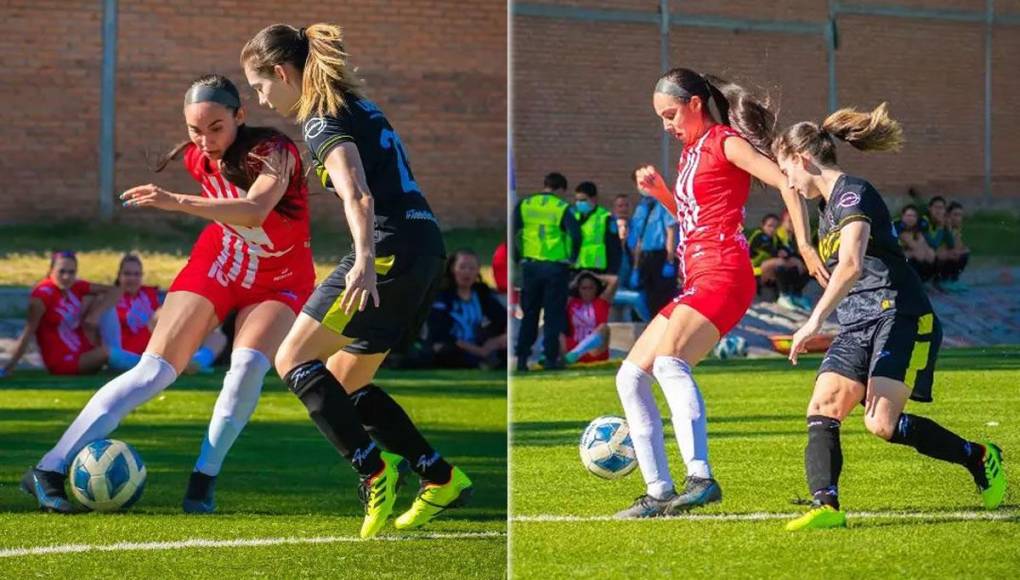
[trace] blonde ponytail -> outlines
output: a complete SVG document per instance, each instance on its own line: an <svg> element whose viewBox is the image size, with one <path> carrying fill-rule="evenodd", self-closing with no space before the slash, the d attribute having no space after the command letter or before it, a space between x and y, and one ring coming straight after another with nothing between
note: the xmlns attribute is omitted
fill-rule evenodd
<svg viewBox="0 0 1020 580"><path fill-rule="evenodd" d="M887 108L887 103L883 102L870 113L860 112L852 108L846 108L838 110L827 117L821 126L822 130L862 151L899 151L902 147L904 141L902 129L899 123L889 116Z"/></svg>

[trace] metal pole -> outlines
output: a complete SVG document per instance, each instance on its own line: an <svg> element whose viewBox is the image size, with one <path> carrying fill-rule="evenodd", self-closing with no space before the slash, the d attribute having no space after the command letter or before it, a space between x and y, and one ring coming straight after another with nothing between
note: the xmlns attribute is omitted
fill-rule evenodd
<svg viewBox="0 0 1020 580"><path fill-rule="evenodd" d="M115 84L117 41L117 0L103 0L103 55L101 77L101 118L99 152L100 177L99 198L100 217L105 221L109 221L113 215L114 181L115 134Z"/></svg>
<svg viewBox="0 0 1020 580"><path fill-rule="evenodd" d="M669 41L670 21L669 0L660 0L659 12L660 16L660 74L665 74L669 69ZM660 130L661 137L660 142L661 166L662 174L666 183L671 183L673 178L670 160L670 138L665 132Z"/></svg>
<svg viewBox="0 0 1020 580"><path fill-rule="evenodd" d="M992 59L992 50L993 34L992 25L994 17L994 0L986 0L985 46L984 113L984 195L986 202L991 200L992 158Z"/></svg>
<svg viewBox="0 0 1020 580"><path fill-rule="evenodd" d="M837 34L837 27L834 0L829 0L828 5L828 19L825 34L828 74L828 109L829 113L835 112L838 107L838 94L836 64Z"/></svg>

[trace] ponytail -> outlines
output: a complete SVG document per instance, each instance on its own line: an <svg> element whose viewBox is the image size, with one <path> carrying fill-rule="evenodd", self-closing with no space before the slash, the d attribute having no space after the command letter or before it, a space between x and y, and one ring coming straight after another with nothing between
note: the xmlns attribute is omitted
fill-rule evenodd
<svg viewBox="0 0 1020 580"><path fill-rule="evenodd" d="M757 150L767 156L771 156L771 148L776 126L776 116L768 99L759 99L742 86L712 75L702 75L689 69L675 67L659 79L656 90L687 101L694 96L700 97L706 107L714 107L714 117L716 121L733 128Z"/></svg>
<svg viewBox="0 0 1020 580"><path fill-rule="evenodd" d="M898 122L890 117L888 113L887 103L883 102L871 112L860 112L852 108L841 109L828 116L820 126L811 122L800 122L789 127L778 136L773 144L772 151L778 157L786 157L799 153L808 153L819 163L826 166L833 166L837 165L835 139L839 139L862 151L900 151L904 142L902 128Z"/></svg>
<svg viewBox="0 0 1020 580"><path fill-rule="evenodd" d="M289 64L302 73L302 94L295 106L298 121L302 122L313 116L337 115L346 105L347 97L352 96L358 98L363 96L363 81L356 75L357 71L348 63L348 55L344 48L342 27L330 24L318 23L305 28L297 28L283 24L272 25L260 31L242 48L241 59L242 65L249 66L262 75L270 75L276 65Z"/></svg>

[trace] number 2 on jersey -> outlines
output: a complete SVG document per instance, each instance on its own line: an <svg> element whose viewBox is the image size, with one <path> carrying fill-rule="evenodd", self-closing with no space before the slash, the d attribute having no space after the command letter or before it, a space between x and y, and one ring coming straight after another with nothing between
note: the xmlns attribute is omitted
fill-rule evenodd
<svg viewBox="0 0 1020 580"><path fill-rule="evenodd" d="M389 129L382 129L380 142L381 146L387 149L394 149L398 158L398 167L400 174L402 190L406 193L421 191L412 177L407 161L406 155L400 139L395 132Z"/></svg>

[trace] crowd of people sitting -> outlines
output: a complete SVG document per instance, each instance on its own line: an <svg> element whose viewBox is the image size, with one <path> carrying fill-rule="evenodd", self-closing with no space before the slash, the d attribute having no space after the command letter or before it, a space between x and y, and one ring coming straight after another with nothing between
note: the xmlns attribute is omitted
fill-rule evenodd
<svg viewBox="0 0 1020 580"><path fill-rule="evenodd" d="M926 215L922 213L916 204L908 204L900 210L900 219L894 223L901 245L908 261L924 282L941 291L954 292L965 292L969 287L959 279L969 260L970 251L962 238L962 227L964 212L962 204L955 201L948 203L942 196L935 196L928 202Z"/></svg>
<svg viewBox="0 0 1020 580"><path fill-rule="evenodd" d="M631 175L638 201L632 204L633 194L621 193L612 198L611 211L598 203L598 188L592 181L581 182L569 196L568 182L560 172L547 174L542 191L524 198L515 207L512 228L515 271L520 294L516 304L521 326L514 349L519 372L527 370L542 319L544 329L539 360L544 368L555 369L577 362L591 362L608 359L609 321L646 321L677 295L684 282L676 254L678 230L674 216L652 197L641 194L636 171ZM904 207L896 228L909 262L932 287L944 291L961 291L967 288L959 279L970 254L961 237L962 205L937 196L930 200L925 216L913 204ZM789 214L784 210L781 214L767 213L747 236L750 257L758 283L758 298L792 311L810 312L814 305L804 292L811 280L804 262L798 254Z"/></svg>
<svg viewBox="0 0 1020 580"><path fill-rule="evenodd" d="M26 322L5 362L0 368L0 378L13 374L34 341L45 369L53 375L81 375L97 373L105 368L122 372L135 366L147 346L166 292L155 286L145 284L142 258L136 253L124 254L111 284L96 283L78 278L78 257L74 251L52 253L48 274L30 290ZM409 352L393 358L404 366L497 369L506 367L507 324L506 303L507 281L507 247L503 242L493 257L493 274L498 288L493 289L482 281L480 260L475 252L463 248L450 255L441 285L419 339ZM193 357L186 372L210 373L215 365L228 362L235 323L235 313L229 313L209 335Z"/></svg>

